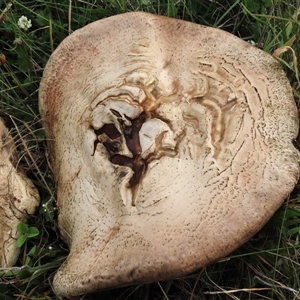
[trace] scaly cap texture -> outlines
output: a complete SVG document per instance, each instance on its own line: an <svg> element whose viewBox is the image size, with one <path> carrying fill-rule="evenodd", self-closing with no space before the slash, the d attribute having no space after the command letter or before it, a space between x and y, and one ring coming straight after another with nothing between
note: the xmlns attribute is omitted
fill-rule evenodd
<svg viewBox="0 0 300 300"><path fill-rule="evenodd" d="M17 157L13 140L3 122L0 118L0 229L0 267L3 268L11 267L16 263L20 250L17 246L16 240L20 236L16 229L19 222L27 222L28 217L35 212L40 200L38 192L31 181L27 178L25 174L17 164Z"/></svg>
<svg viewBox="0 0 300 300"><path fill-rule="evenodd" d="M155 281L178 277L194 271L230 253L254 235L268 220L292 190L299 177L299 154L292 143L298 132L298 118L290 85L278 62L266 53L224 31L147 13L136 12L115 16L92 23L75 32L65 39L52 55L45 69L40 88L40 110L49 143L52 163L58 189L59 224L62 236L70 248L70 255L54 277L54 287L58 295L71 297L96 290L136 283Z"/></svg>

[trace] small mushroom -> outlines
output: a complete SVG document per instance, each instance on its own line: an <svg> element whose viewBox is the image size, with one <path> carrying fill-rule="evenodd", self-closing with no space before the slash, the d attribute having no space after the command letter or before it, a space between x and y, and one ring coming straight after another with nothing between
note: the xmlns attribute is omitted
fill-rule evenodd
<svg viewBox="0 0 300 300"><path fill-rule="evenodd" d="M15 146L13 140L3 122L0 118L0 229L0 266L3 268L11 267L15 264L19 254L19 249L16 242L19 234L16 230L18 223L27 221L28 217L34 212L39 203L39 195L32 182L27 178L25 174L17 165Z"/></svg>
<svg viewBox="0 0 300 300"><path fill-rule="evenodd" d="M52 55L45 69L40 88L40 110L49 143L52 164L57 185L60 230L63 238L70 248L69 255L54 277L54 289L58 295L70 297L97 290L137 283L150 282L182 276L207 265L228 254L244 243L260 229L280 206L296 184L299 174L299 154L292 143L298 132L297 112L290 85L278 62L266 53L224 31L147 13L136 12L119 15L98 21L76 31L64 40Z"/></svg>

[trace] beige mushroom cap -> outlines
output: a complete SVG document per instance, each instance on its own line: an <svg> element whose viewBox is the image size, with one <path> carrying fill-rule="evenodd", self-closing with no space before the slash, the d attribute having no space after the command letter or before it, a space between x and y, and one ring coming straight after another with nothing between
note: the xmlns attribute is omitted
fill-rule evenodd
<svg viewBox="0 0 300 300"><path fill-rule="evenodd" d="M119 15L98 21L76 31L63 41L51 57L45 69L40 88L40 110L50 147L51 159L58 187L59 224L63 238L70 246L70 255L54 277L54 288L58 295L71 297L96 290L136 283L149 282L178 277L194 271L230 253L254 235L268 220L292 190L299 177L299 154L292 143L298 132L298 117L290 85L278 62L269 55L232 35L223 31L165 17L137 12Z"/></svg>
<svg viewBox="0 0 300 300"><path fill-rule="evenodd" d="M16 167L16 159L14 143L5 126L2 120L0 118L0 201L0 267L4 268L11 267L16 263L20 250L17 246L16 241L19 235L16 229L19 222L26 222L29 216L34 213L39 203L39 195L33 184L20 169L21 168Z"/></svg>

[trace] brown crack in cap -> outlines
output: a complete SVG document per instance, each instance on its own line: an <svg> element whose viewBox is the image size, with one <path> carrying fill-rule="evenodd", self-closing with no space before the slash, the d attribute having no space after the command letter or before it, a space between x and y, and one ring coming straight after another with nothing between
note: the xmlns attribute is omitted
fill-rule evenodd
<svg viewBox="0 0 300 300"><path fill-rule="evenodd" d="M120 15L95 22L75 32L63 41L51 57L45 69L40 88L40 109L49 144L52 163L58 189L59 224L62 236L70 248L70 254L53 279L57 295L70 297L100 289L179 277L196 270L228 254L246 241L264 225L292 190L299 177L299 154L291 142L297 136L298 124L296 108L288 81L276 60L269 55L226 32L170 18L138 12Z"/></svg>
<svg viewBox="0 0 300 300"><path fill-rule="evenodd" d="M28 217L33 214L39 203L39 195L33 184L26 176L19 166L17 166L17 157L15 151L15 146L13 140L3 122L0 118L0 201L0 268L6 268L11 267L16 263L20 250L17 246L16 241L20 234L16 230L18 223L27 221Z"/></svg>

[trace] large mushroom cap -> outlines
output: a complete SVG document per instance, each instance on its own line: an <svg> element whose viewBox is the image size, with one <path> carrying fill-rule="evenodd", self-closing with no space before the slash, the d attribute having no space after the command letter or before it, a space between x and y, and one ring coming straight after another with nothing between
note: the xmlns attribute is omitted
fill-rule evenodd
<svg viewBox="0 0 300 300"><path fill-rule="evenodd" d="M19 249L17 246L16 239L18 238L19 234L16 229L19 222L26 222L31 213L32 215L39 203L39 195L32 182L28 179L24 173L17 165L15 151L15 146L13 140L3 122L0 118L0 267L4 268L11 267L16 263L19 253Z"/></svg>
<svg viewBox="0 0 300 300"><path fill-rule="evenodd" d="M95 22L75 32L63 41L51 57L45 69L40 88L40 110L49 142L52 163L58 186L59 225L64 239L70 247L70 255L54 277L54 288L60 296L74 296L95 290L140 282L148 282L181 276L200 268L226 255L241 245L262 227L292 190L297 181L299 173L299 154L291 142L297 136L298 120L292 92L287 79L276 60L262 51L224 31L164 17L139 12L119 15Z"/></svg>

